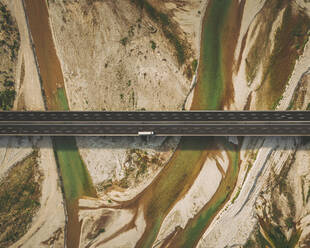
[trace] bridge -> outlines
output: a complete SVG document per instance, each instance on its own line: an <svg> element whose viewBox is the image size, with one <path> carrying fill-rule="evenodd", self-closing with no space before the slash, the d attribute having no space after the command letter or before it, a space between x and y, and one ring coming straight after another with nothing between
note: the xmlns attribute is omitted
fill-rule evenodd
<svg viewBox="0 0 310 248"><path fill-rule="evenodd" d="M175 112L167 111L136 111L116 111L112 112L106 111L69 111L65 112L39 111L4 111L0 113L0 135L3 136L135 136L142 135L171 136L272 136L310 136L310 111L179 111Z"/></svg>

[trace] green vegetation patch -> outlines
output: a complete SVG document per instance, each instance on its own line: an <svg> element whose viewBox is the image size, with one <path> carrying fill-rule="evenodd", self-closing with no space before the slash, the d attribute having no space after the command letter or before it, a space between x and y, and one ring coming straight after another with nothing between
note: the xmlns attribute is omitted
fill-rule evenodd
<svg viewBox="0 0 310 248"><path fill-rule="evenodd" d="M192 71L194 71L195 72L198 65L198 60L196 59L195 58L192 62Z"/></svg>
<svg viewBox="0 0 310 248"><path fill-rule="evenodd" d="M125 163L129 165L124 168L125 175L121 180L113 182L113 184L112 183L112 179L110 179L98 185L96 185L99 190L109 190L109 188L114 184L118 185L118 186L123 188L127 188L137 183L141 178L148 170L148 169L154 165L158 166L162 166L162 160L157 157L157 153L156 155L149 156L146 151L145 151L138 149L130 149L127 153Z"/></svg>
<svg viewBox="0 0 310 248"><path fill-rule="evenodd" d="M308 202L310 197L310 187L309 185L307 194L306 198L306 202Z"/></svg>
<svg viewBox="0 0 310 248"><path fill-rule="evenodd" d="M15 61L17 59L17 55L20 44L20 36L16 22L7 8L7 6L0 2L0 30L1 38L0 42L1 56L3 53L7 54L11 61Z"/></svg>
<svg viewBox="0 0 310 248"><path fill-rule="evenodd" d="M76 142L74 137L55 137L53 139L54 149L58 164L60 168L66 200L69 201L75 200L84 195L91 196L96 196L96 192L89 175L86 167L83 162L77 149Z"/></svg>
<svg viewBox="0 0 310 248"><path fill-rule="evenodd" d="M0 247L8 247L21 238L26 232L32 222L32 218L37 212L40 206L41 188L41 184L43 177L39 170L39 167L37 161L38 152L33 152L33 153L13 167L8 174L0 183Z"/></svg>
<svg viewBox="0 0 310 248"><path fill-rule="evenodd" d="M283 99L283 95L281 95L273 104L271 108L273 110L275 110L279 104L282 99Z"/></svg>
<svg viewBox="0 0 310 248"><path fill-rule="evenodd" d="M121 39L120 42L123 46L126 46L127 45L129 41L128 37L125 37Z"/></svg>
<svg viewBox="0 0 310 248"><path fill-rule="evenodd" d="M257 29L260 29L258 34L254 42L246 59L246 71L247 81L251 84L257 74L260 63L265 62L267 56L269 56L268 46L270 46L270 40L266 37L270 37L272 30L273 25L276 19L279 15L282 10L288 6L289 0L271 0L266 2L262 10L259 15L255 28L252 30L251 37L253 37L257 31Z"/></svg>
<svg viewBox="0 0 310 248"><path fill-rule="evenodd" d="M5 89L4 91L0 91L0 109L5 110L10 110L13 106L16 93L17 92L13 89Z"/></svg>
<svg viewBox="0 0 310 248"><path fill-rule="evenodd" d="M20 36L17 25L15 21L6 6L0 2L0 57L1 55L0 62L0 110L10 110L13 106L14 100L16 95L15 88L15 80L14 78L17 61L17 55L19 50L20 44Z"/></svg>
<svg viewBox="0 0 310 248"><path fill-rule="evenodd" d="M152 40L150 41L152 50L155 50L156 48L156 43Z"/></svg>

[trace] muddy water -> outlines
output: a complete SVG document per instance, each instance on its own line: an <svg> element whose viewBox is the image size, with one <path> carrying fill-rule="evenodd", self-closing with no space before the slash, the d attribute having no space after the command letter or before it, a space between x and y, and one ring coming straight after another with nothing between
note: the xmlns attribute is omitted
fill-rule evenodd
<svg viewBox="0 0 310 248"><path fill-rule="evenodd" d="M49 24L48 11L45 0L36 1L30 0L24 0L25 9L34 45L41 78L41 86L43 90L46 110L69 110L68 103L65 91L64 82L60 63L55 50L51 29ZM78 152L74 137L60 138L53 139L54 148L57 161L61 174L65 195L68 221L67 226L67 247L78 247L81 227L78 218L78 200L82 195L92 196L96 196L96 193L87 170Z"/></svg>
<svg viewBox="0 0 310 248"><path fill-rule="evenodd" d="M42 87L44 91L46 108L49 110L68 110L68 103L60 104L57 95L57 88L64 88L64 82L61 68L59 60L57 56L53 41L52 33L49 25L47 5L46 7L45 1L42 0L38 1L24 0L28 21L35 49L37 60L39 65Z"/></svg>

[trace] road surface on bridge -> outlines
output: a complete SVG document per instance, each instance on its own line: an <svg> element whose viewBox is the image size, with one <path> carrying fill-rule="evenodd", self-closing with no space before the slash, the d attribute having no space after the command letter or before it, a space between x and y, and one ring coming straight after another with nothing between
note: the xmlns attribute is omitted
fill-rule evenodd
<svg viewBox="0 0 310 248"><path fill-rule="evenodd" d="M0 112L0 135L35 135L58 136L81 136L88 135L95 136L99 135L104 136L132 136L152 134L158 136L226 136L230 135L251 136L271 135L292 136L310 136L310 111L184 111L172 112L166 111L150 112L146 111L132 112L128 111L120 112L99 111L87 112L77 112L73 111L63 112L54 112L46 111L30 112L9 111L5 112Z"/></svg>

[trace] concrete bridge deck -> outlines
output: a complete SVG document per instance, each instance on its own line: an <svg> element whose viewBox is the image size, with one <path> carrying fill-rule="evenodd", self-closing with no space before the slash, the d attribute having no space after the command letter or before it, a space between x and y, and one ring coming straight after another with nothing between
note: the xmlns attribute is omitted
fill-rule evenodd
<svg viewBox="0 0 310 248"><path fill-rule="evenodd" d="M82 136L86 135L95 136L132 136L145 135L168 136L226 136L230 135L249 136L259 136L263 135L268 136L274 135L287 136L310 136L310 111L174 111L176 112L168 111L141 111L137 112L125 111L117 111L113 112L107 111L94 111L88 112L82 111L78 112L74 111L62 112L41 111L33 112L8 111L6 112L0 112L0 135L26 135L63 136Z"/></svg>

